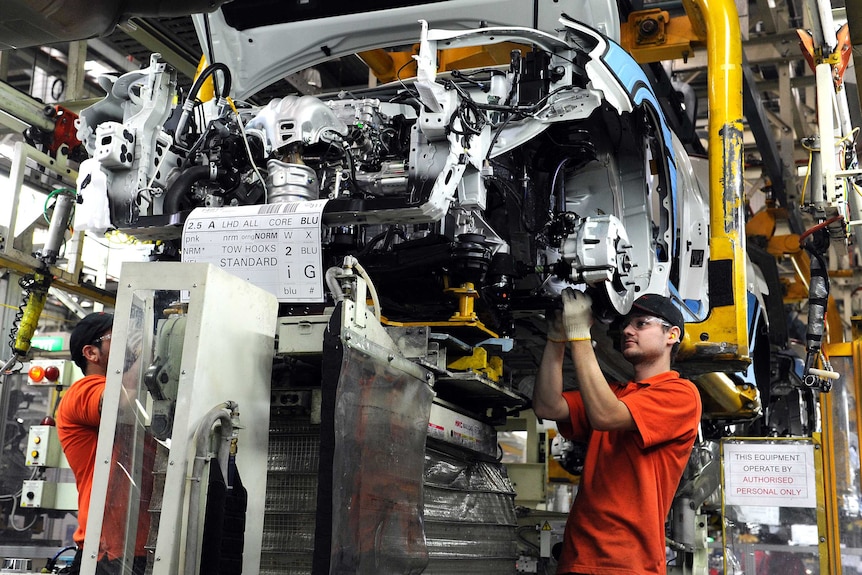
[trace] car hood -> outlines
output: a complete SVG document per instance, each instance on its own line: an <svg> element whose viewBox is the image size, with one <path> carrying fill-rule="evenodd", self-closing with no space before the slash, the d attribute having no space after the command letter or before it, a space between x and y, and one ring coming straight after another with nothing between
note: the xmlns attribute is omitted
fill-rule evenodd
<svg viewBox="0 0 862 575"><path fill-rule="evenodd" d="M329 60L373 49L412 45L418 41L421 30L419 20L426 20L431 28L458 30L491 27L526 27L553 33L559 26L558 19L565 14L595 28L610 38L619 40L619 19L616 2L605 0L533 0L449 0L445 1L377 0L370 2L322 2L315 0L303 3L285 3L278 0L235 0L208 14L198 14L193 17L201 45L209 61L226 64L231 71L234 97L246 98L286 76Z"/></svg>

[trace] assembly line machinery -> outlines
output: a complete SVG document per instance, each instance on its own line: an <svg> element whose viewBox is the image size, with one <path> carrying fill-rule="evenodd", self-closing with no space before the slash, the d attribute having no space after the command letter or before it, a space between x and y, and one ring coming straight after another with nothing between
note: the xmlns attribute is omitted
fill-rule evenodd
<svg viewBox="0 0 862 575"><path fill-rule="evenodd" d="M567 499L576 488L577 446L561 442L531 414L529 399L545 336L545 312L569 284L592 294L600 321L593 327L600 363L610 379L629 376L613 344L615 316L626 313L639 293L671 296L687 320L677 368L700 388L705 412L700 433L667 522L670 573L753 572L760 553L791 553L812 573L839 573L860 562L859 359L853 304L856 224L862 220L853 124L843 79L849 45L835 36L831 6L817 4L812 35L800 35L815 73L817 132L805 136L810 171L799 185L760 124L764 112L745 77L737 8L730 2L685 2L685 16L650 8L623 14L615 2L495 2L456 0L447 2L392 2L389 11L294 14L287 9L252 10L237 1L194 16L205 55L191 89L179 92L176 71L155 53L143 69L99 80L107 96L78 112L54 110L57 137L16 143L10 177L13 197L0 264L18 277L23 298L4 369L0 465L0 503L20 547L7 546L8 568L27 573L33 545L52 548L48 569L59 570L71 495L49 416L74 376L68 362L32 353L42 307L49 293L87 297L114 310L116 316L82 573L92 573L108 541L120 538L130 568L136 539L147 535L147 573L478 573L553 572L552 542L559 537ZM708 160L695 153L705 143L680 129L686 111L664 95L650 62L688 57L706 52L709 82ZM277 77L318 65L324 58L357 54L384 84L320 96L283 94L260 103L252 98ZM151 246L150 262L124 263L115 294L80 282L82 242L120 232ZM17 215L25 174L37 165L50 188L42 225L19 229ZM753 128L769 182L757 213L743 185L745 128ZM526 430L525 458L507 464L499 434ZM75 139L62 129L75 114ZM33 227L47 227L46 240L34 239ZM28 121L50 131L43 114Z"/></svg>

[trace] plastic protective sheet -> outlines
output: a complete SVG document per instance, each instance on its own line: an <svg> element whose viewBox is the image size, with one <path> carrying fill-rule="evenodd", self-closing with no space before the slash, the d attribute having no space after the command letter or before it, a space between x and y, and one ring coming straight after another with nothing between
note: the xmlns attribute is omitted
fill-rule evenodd
<svg viewBox="0 0 862 575"><path fill-rule="evenodd" d="M467 453L447 453L428 449L425 458L425 524L430 560L425 573L514 573L517 554L516 533L517 523L514 501L514 489L501 464L494 462L477 461Z"/></svg>
<svg viewBox="0 0 862 575"><path fill-rule="evenodd" d="M118 347L122 340L116 338L112 343L112 353L124 353L123 372L119 378L121 383L119 409L113 441L113 449L108 490L110 496L106 499L98 555L100 562L124 573L141 574L152 570L153 548L163 493L167 454L164 446L156 442L150 433L150 418L145 406L147 391L143 382L144 368L151 359L151 327L155 323L153 300L145 295L135 294L130 314L129 330L124 347ZM177 292L165 292L158 295L169 299L179 297ZM115 380L109 378L108 385L113 385Z"/></svg>
<svg viewBox="0 0 862 575"><path fill-rule="evenodd" d="M505 525L516 525L514 506L514 490L501 465L476 461L462 461L451 455L429 450L426 455L426 486L425 509L426 516L440 521L444 520Z"/></svg>
<svg viewBox="0 0 862 575"><path fill-rule="evenodd" d="M423 477L425 442L433 394L425 381L394 367L383 354L362 351L346 347L336 396L335 431L333 517L331 573L386 574L421 573L427 564L428 554L423 525Z"/></svg>

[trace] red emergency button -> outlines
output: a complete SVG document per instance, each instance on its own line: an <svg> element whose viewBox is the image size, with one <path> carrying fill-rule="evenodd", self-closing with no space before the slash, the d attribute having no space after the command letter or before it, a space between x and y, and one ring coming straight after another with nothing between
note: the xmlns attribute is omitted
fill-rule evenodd
<svg viewBox="0 0 862 575"><path fill-rule="evenodd" d="M31 380L35 382L39 382L43 380L45 376L45 369L41 366L36 365L30 368L28 372L28 375Z"/></svg>
<svg viewBox="0 0 862 575"><path fill-rule="evenodd" d="M45 378L52 382L56 382L60 376L60 369L56 366L52 365L45 368L44 372Z"/></svg>

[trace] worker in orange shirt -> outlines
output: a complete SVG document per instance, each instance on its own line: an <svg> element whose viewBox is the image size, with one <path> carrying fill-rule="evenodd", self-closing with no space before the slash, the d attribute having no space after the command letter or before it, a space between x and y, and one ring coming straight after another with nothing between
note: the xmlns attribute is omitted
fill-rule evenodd
<svg viewBox="0 0 862 575"><path fill-rule="evenodd" d="M76 381L65 393L57 409L56 420L58 436L69 464L75 476L78 493L78 527L73 536L77 551L70 573L74 575L80 572L83 545L86 532L103 400L108 362L111 351L113 315L106 313L94 313L85 317L75 326L70 338L70 349L73 361L84 372L84 377ZM129 498L127 489L117 483L113 473L108 483L112 496L111 501L106 505L96 575L119 575L124 547L124 519ZM143 575L146 567L146 553L144 549L149 529L149 515L147 505L152 488L152 449L147 449L144 458L144 469L140 490L140 504L133 573ZM118 442L115 446L114 455L115 462L124 457Z"/></svg>
<svg viewBox="0 0 862 575"><path fill-rule="evenodd" d="M623 384L607 382L592 346L591 329L593 321L590 297L569 287L562 294L563 308L549 318L547 341L533 393L533 409L538 418L555 420L563 437L588 444L578 491L567 520L557 574L661 575L666 573L665 521L682 474L689 459L701 416L700 394L695 386L670 368L684 331L683 315L668 297L648 293L636 299L629 314L622 318L620 343L622 355L634 367L633 379ZM578 390L563 392L563 362L567 348L571 352Z"/></svg>

